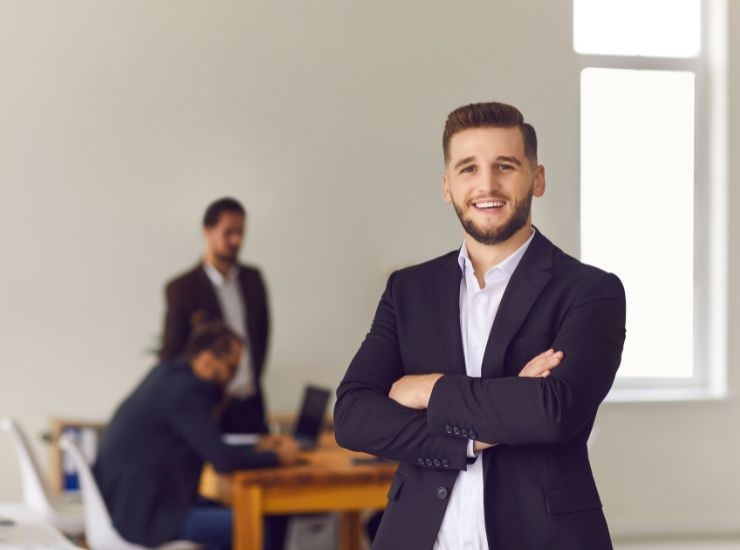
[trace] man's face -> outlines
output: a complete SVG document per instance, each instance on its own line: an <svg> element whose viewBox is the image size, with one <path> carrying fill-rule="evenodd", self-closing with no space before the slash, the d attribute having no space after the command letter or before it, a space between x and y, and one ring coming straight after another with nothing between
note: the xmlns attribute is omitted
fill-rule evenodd
<svg viewBox="0 0 740 550"><path fill-rule="evenodd" d="M215 226L204 228L204 233L208 253L220 261L227 263L235 263L243 240L245 227L245 216L237 212L222 212L219 217Z"/></svg>
<svg viewBox="0 0 740 550"><path fill-rule="evenodd" d="M241 357L242 347L238 341L232 339L231 349L227 355L221 357L211 354L212 377L211 381L225 387L233 378L235 374Z"/></svg>
<svg viewBox="0 0 740 550"><path fill-rule="evenodd" d="M449 161L445 170L443 190L445 201L452 204L467 234L482 244L493 245L504 242L530 223L531 200L533 196L541 196L545 189L544 167L534 166L525 155L523 136L518 128L505 128L488 127L463 130L450 138Z"/></svg>

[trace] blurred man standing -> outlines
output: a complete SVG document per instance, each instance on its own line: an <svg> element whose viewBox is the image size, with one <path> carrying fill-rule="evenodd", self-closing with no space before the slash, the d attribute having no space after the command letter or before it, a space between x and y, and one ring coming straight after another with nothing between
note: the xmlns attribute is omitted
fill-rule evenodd
<svg viewBox="0 0 740 550"><path fill-rule="evenodd" d="M182 353L190 333L193 314L204 315L209 319L220 319L240 337L245 349L233 380L228 384L227 392L232 397L221 418L221 429L225 432L267 433L264 403L260 383L269 340L269 314L265 285L258 269L238 263L238 255L245 236L246 211L238 201L232 198L222 198L208 205L203 220L205 251L202 261L192 269L169 282L166 287L166 311L160 360L169 360Z"/></svg>

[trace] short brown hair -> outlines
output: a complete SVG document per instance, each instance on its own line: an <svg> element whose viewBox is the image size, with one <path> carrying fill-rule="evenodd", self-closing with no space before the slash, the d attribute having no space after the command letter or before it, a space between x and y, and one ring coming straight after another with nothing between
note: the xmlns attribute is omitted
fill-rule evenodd
<svg viewBox="0 0 740 550"><path fill-rule="evenodd" d="M213 227L218 224L221 214L225 212L230 212L240 214L246 218L246 211L239 201L230 197L225 197L212 202L206 209L203 219L203 227L208 228Z"/></svg>
<svg viewBox="0 0 740 550"><path fill-rule="evenodd" d="M226 326L222 320L216 319L207 320L205 312L201 310L194 313L191 321L192 331L187 341L185 349L185 354L188 359L192 359L205 351L211 351L215 356L220 358L226 356L231 352L234 340L238 343L242 341L233 330Z"/></svg>
<svg viewBox="0 0 740 550"><path fill-rule="evenodd" d="M449 147L451 138L456 134L464 130L474 128L495 127L508 128L515 127L519 128L523 138L525 155L533 164L537 165L537 139L535 129L529 124L524 122L524 118L522 114L517 108L507 104L495 102L471 104L457 108L448 115L443 134L443 151L445 164L449 163Z"/></svg>

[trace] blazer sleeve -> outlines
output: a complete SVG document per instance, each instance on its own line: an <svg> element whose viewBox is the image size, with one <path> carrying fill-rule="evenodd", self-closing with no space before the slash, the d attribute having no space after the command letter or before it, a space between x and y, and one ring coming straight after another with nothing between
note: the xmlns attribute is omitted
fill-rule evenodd
<svg viewBox="0 0 740 550"><path fill-rule="evenodd" d="M459 375L446 375L438 380L432 392L426 416L430 432L444 435L456 426L476 433L479 440L489 443L516 445L565 442L574 437L595 415L598 407L610 389L620 362L625 335L625 299L622 284L616 276L600 272L585 284L576 296L556 334L552 347L565 353L563 361L545 378L510 377L489 379L475 378Z"/></svg>
<svg viewBox="0 0 740 550"><path fill-rule="evenodd" d="M426 412L404 407L388 397L391 385L405 373L398 342L397 323L393 295L394 274L390 277L377 309L371 328L350 366L337 391L337 399L334 411L334 426L337 442L343 447L422 467L464 470L467 466L467 442L432 433L429 429Z"/></svg>
<svg viewBox="0 0 740 550"><path fill-rule="evenodd" d="M188 314L186 310L183 289L175 282L167 285L165 291L166 305L166 309L163 332L163 337L162 346L160 350L160 361L170 360L180 354L184 349L189 333L190 322Z"/></svg>
<svg viewBox="0 0 740 550"><path fill-rule="evenodd" d="M222 442L221 435L212 417L209 400L205 399L201 393L191 388L187 388L172 399L168 413L169 421L176 431L197 454L205 461L212 463L216 471L227 472L239 469L247 469L274 466L279 462L275 453L264 451L248 451L231 446Z"/></svg>

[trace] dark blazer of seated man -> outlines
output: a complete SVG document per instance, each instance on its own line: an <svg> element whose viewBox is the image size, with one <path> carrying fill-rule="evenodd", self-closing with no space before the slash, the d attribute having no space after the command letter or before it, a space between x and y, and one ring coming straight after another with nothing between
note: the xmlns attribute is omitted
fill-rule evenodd
<svg viewBox="0 0 740 550"><path fill-rule="evenodd" d="M447 202L452 203L465 231L461 249L390 275L369 333L351 363L338 391L334 420L337 440L341 445L400 461L373 546L377 550L450 550L606 550L612 547L585 446L600 403L609 391L619 365L625 334L625 298L620 279L568 256L531 225L531 201L545 192L544 168L538 164L536 135L517 109L497 102L464 106L449 115L443 136L445 170L442 189Z"/></svg>
<svg viewBox="0 0 740 550"><path fill-rule="evenodd" d="M222 472L292 463L297 459L297 444L288 438L267 437L254 449L249 450L232 447L223 443L217 425L216 411L223 398L223 389L233 376L243 350L239 338L220 320L197 325L190 337L184 357L155 366L134 391L118 408L101 438L98 454L93 470L116 530L127 540L150 548L178 538L208 544L210 548L230 548L232 528L231 511L226 508L215 509L211 506L206 509L196 506L199 477L206 461Z"/></svg>

